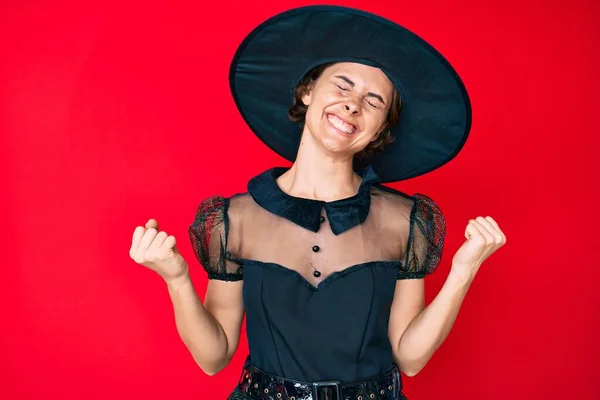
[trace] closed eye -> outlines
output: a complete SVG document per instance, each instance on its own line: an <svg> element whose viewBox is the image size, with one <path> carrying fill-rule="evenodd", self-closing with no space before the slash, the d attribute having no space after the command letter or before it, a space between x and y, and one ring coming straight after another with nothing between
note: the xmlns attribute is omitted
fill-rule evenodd
<svg viewBox="0 0 600 400"><path fill-rule="evenodd" d="M379 108L377 105L367 100L367 103L374 108L377 108L375 109Z"/></svg>
<svg viewBox="0 0 600 400"><path fill-rule="evenodd" d="M334 83L334 85L340 89L340 90L344 91L348 91L351 90L347 88ZM378 106L378 105L371 102L367 100L365 101L372 107L376 109L380 108Z"/></svg>
<svg viewBox="0 0 600 400"><path fill-rule="evenodd" d="M344 91L348 91L349 89L336 84L334 84L335 86Z"/></svg>

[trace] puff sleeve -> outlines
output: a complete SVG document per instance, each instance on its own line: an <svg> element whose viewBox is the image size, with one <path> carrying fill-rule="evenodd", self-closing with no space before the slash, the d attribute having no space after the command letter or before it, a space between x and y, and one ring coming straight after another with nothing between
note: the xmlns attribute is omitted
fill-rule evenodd
<svg viewBox="0 0 600 400"><path fill-rule="evenodd" d="M404 264L398 273L397 279L417 279L422 278L434 272L438 266L442 257L444 241L446 232L446 222L443 214L435 202L427 196L422 194L415 194L413 197L414 202L411 210L409 228L409 235L406 253L406 258Z"/></svg>
<svg viewBox="0 0 600 400"><path fill-rule="evenodd" d="M196 213L195 218L188 230L193 250L198 260L206 271L209 279L214 279L228 281L237 281L242 279L242 269L240 264L230 259L227 247L227 239L228 227L227 210L230 199L220 196L212 196L202 201L198 207Z"/></svg>

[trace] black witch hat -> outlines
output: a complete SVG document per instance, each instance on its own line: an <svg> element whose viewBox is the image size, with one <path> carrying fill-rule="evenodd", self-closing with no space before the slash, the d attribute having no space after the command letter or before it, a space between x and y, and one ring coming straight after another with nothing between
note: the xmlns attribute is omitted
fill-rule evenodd
<svg viewBox="0 0 600 400"><path fill-rule="evenodd" d="M370 164L384 183L407 179L430 172L453 159L463 147L471 128L471 105L466 89L457 73L446 59L426 41L400 25L376 15L356 9L336 6L307 6L286 11L269 19L254 29L241 43L233 59L230 70L230 87L236 104L248 126L263 142L277 153L290 161L295 161L301 135L298 125L289 119L287 112L294 100L294 89L309 70L321 64L336 62L355 62L379 68L386 74L400 94L402 109L399 124L391 129L396 139L381 151L356 163L357 170Z"/></svg>

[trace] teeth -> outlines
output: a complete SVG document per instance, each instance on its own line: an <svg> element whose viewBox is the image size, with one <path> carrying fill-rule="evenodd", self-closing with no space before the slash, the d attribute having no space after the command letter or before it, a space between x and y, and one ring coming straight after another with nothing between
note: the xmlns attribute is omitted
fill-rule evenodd
<svg viewBox="0 0 600 400"><path fill-rule="evenodd" d="M333 115L328 115L328 119L331 124L336 128L339 130L349 134L352 134L355 130L354 126L349 124L345 122L339 118Z"/></svg>

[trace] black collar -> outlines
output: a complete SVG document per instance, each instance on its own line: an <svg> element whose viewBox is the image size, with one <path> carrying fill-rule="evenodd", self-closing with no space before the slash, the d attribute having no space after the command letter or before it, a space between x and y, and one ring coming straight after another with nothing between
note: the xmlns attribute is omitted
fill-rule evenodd
<svg viewBox="0 0 600 400"><path fill-rule="evenodd" d="M363 178L357 193L350 197L329 202L291 196L281 190L275 180L290 168L278 167L272 168L251 179L246 187L256 203L268 211L287 219L294 223L314 232L319 231L321 211L324 206L332 232L337 235L363 222L367 217L370 206L370 188L372 184L379 181L379 177L371 167L367 166L359 175Z"/></svg>

